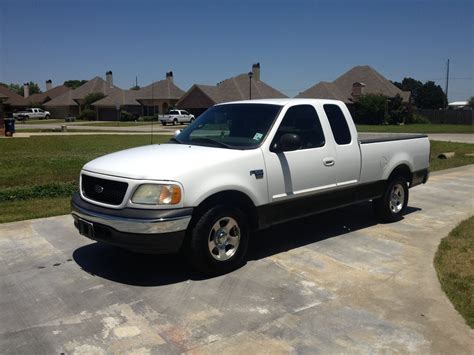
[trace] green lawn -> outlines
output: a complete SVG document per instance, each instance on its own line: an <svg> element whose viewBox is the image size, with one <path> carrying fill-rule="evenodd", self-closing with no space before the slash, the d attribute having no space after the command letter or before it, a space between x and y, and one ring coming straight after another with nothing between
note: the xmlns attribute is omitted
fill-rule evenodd
<svg viewBox="0 0 474 355"><path fill-rule="evenodd" d="M0 139L0 204L0 222L10 221L64 214L69 213L69 205L65 202L76 189L80 170L85 163L99 156L112 152L128 148L150 144L150 135L81 135L61 136L37 136L26 138ZM432 157L430 170L434 171L469 164L474 164L474 157L466 157L465 153L474 153L474 145L433 141L432 146ZM452 159L442 160L436 159L438 153L452 151L456 152L456 156ZM154 143L165 142L169 140L169 136L160 136L156 135L152 138Z"/></svg>
<svg viewBox="0 0 474 355"><path fill-rule="evenodd" d="M66 121L63 119L47 119L49 120L43 119L45 120L33 119L35 120L20 121L16 121L15 124L17 127L20 126L25 123L26 124L48 124L59 123L63 123Z"/></svg>
<svg viewBox="0 0 474 355"><path fill-rule="evenodd" d="M402 126L394 125L357 125L358 132L366 132L409 133L467 133L474 134L474 125L459 125L437 124L410 124L408 125L400 125Z"/></svg>
<svg viewBox="0 0 474 355"><path fill-rule="evenodd" d="M448 236L441 241L434 259L434 263L442 288L454 306L463 317L468 325L474 329L474 217L471 217L457 226Z"/></svg>

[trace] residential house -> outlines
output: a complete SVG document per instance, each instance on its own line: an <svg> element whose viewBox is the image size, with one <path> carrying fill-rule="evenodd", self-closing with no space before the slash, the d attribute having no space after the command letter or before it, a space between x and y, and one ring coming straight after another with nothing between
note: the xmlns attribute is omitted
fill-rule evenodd
<svg viewBox="0 0 474 355"><path fill-rule="evenodd" d="M173 76L173 72L166 72L166 76L164 80L157 81L139 90L114 90L109 93L108 96L96 102L92 106L97 110L97 116L99 120L114 120L118 119L119 115L118 109L127 111L137 116L150 116L154 114L162 114L167 112L169 108L174 107L176 103L184 93L178 86L174 84Z"/></svg>
<svg viewBox="0 0 474 355"><path fill-rule="evenodd" d="M70 116L78 116L84 108L85 98L88 94L95 93L102 93L106 96L117 91L123 90L113 84L112 70L106 73L106 81L99 77L95 77L76 89L68 91L45 103L44 107L52 113L50 114L54 117L62 118Z"/></svg>
<svg viewBox="0 0 474 355"><path fill-rule="evenodd" d="M296 98L316 98L341 100L347 104L351 104L358 100L359 97L364 94L381 94L391 98L399 95L402 99L404 103L408 103L410 99L410 92L403 91L398 88L387 79L370 66L356 66L340 76L332 82L321 82L300 93Z"/></svg>
<svg viewBox="0 0 474 355"><path fill-rule="evenodd" d="M2 96L3 107L4 113L7 118L13 112L19 111L29 106L29 102L23 97L13 92L4 86L0 85L0 96Z"/></svg>
<svg viewBox="0 0 474 355"><path fill-rule="evenodd" d="M272 87L261 80L260 73L260 63L253 64L251 73L245 73L225 80L215 85L208 85L194 84L183 96L177 103L176 106L187 110L197 116L213 105L224 102L253 99L276 98L283 98L287 96Z"/></svg>
<svg viewBox="0 0 474 355"><path fill-rule="evenodd" d="M53 88L51 80L46 80L46 91L42 93L37 93L32 95L27 98L31 105L42 105L51 100L55 98L64 94L72 89L64 85L60 85Z"/></svg>
<svg viewBox="0 0 474 355"><path fill-rule="evenodd" d="M178 101L183 95L185 92L174 84L173 72L171 71L166 73L166 79L155 82L150 85L138 90L137 100L142 106L142 114L146 116L150 116L156 113L164 114L171 108L175 106Z"/></svg>
<svg viewBox="0 0 474 355"><path fill-rule="evenodd" d="M120 109L126 111L138 116L142 115L142 105L137 100L138 90L120 90L112 90L106 97L93 103L92 105L96 112L98 120L105 121L119 120Z"/></svg>

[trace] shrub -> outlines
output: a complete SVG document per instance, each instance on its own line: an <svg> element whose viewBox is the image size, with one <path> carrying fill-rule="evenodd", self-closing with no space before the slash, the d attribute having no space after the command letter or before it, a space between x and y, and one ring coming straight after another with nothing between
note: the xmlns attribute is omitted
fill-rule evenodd
<svg viewBox="0 0 474 355"><path fill-rule="evenodd" d="M412 116L412 119L410 123L427 124L431 123L430 122L427 117L426 117L419 113L415 112Z"/></svg>
<svg viewBox="0 0 474 355"><path fill-rule="evenodd" d="M387 117L385 117L386 107L387 103L387 99L385 96L377 94L367 94L361 96L355 104L354 120L358 124L387 124Z"/></svg>
<svg viewBox="0 0 474 355"><path fill-rule="evenodd" d="M88 109L84 109L81 113L77 118L77 119L82 120L96 120L96 113L94 110Z"/></svg>
<svg viewBox="0 0 474 355"><path fill-rule="evenodd" d="M128 111L122 110L120 114L120 121L134 121L135 119L134 115Z"/></svg>
<svg viewBox="0 0 474 355"><path fill-rule="evenodd" d="M158 114L154 115L156 116L143 116L139 117L138 121L145 122L158 121Z"/></svg>

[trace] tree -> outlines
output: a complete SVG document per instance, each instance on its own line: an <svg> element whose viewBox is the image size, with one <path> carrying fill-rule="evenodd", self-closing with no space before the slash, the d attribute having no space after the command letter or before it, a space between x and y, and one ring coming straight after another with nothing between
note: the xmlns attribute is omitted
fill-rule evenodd
<svg viewBox="0 0 474 355"><path fill-rule="evenodd" d="M2 86L6 87L11 91L21 96L24 96L24 85L17 84L11 83L8 85L4 83L0 83ZM29 94L31 95L36 93L40 93L42 92L38 84L31 81L27 84L29 84Z"/></svg>
<svg viewBox="0 0 474 355"><path fill-rule="evenodd" d="M91 109L91 105L95 102L100 100L106 96L103 93L99 92L94 92L85 96L84 101L85 101L84 106L87 110Z"/></svg>
<svg viewBox="0 0 474 355"><path fill-rule="evenodd" d="M388 104L387 99L384 95L376 94L366 94L361 96L355 104L355 108L354 117L355 121L359 124L363 123L368 124L383 124L387 122L388 117L386 117L387 105Z"/></svg>
<svg viewBox="0 0 474 355"><path fill-rule="evenodd" d="M81 86L87 82L87 80L68 80L64 82L64 85L73 89L75 89Z"/></svg>
<svg viewBox="0 0 474 355"><path fill-rule="evenodd" d="M132 87L131 86L130 90L140 90L140 86L136 85Z"/></svg>
<svg viewBox="0 0 474 355"><path fill-rule="evenodd" d="M405 77L400 84L400 82L393 82L393 84L403 91L411 91L411 95L412 101L416 107L420 108L431 109L435 109L444 108L445 99L445 95L441 87L437 85L432 81L428 81L424 84L420 81L409 77Z"/></svg>
<svg viewBox="0 0 474 355"><path fill-rule="evenodd" d="M437 109L444 108L446 100L446 96L441 87L437 85L432 81L427 81L421 89L417 105L418 108L431 109Z"/></svg>

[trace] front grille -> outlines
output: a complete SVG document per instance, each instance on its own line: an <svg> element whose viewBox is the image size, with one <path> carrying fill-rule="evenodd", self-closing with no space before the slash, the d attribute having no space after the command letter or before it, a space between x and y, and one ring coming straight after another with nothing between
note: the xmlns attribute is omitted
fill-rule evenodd
<svg viewBox="0 0 474 355"><path fill-rule="evenodd" d="M82 185L81 187L83 195L92 200L108 204L115 205L120 205L124 198L128 185L127 183L123 182L116 181L103 179L82 174Z"/></svg>

